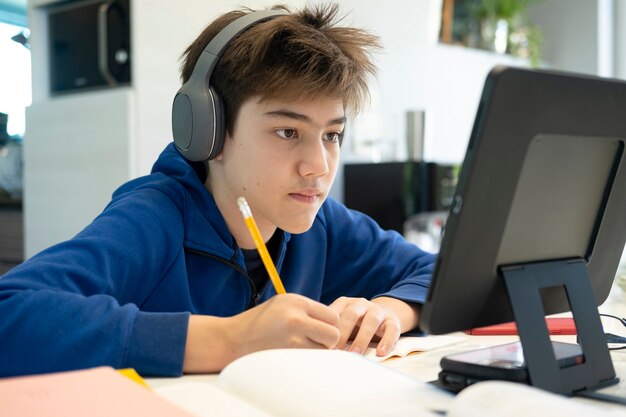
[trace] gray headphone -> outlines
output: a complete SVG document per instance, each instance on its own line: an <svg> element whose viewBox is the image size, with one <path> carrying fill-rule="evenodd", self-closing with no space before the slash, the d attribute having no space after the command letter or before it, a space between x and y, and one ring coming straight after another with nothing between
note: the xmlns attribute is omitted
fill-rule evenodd
<svg viewBox="0 0 626 417"><path fill-rule="evenodd" d="M247 14L230 23L209 42L198 59L189 80L179 89L174 99L172 111L172 126L174 142L180 153L187 159L191 161L201 161L213 159L221 152L224 141L225 131L224 113L222 101L210 83L211 74L217 62L231 41L238 35L252 25L288 13L280 10L264 10Z"/></svg>

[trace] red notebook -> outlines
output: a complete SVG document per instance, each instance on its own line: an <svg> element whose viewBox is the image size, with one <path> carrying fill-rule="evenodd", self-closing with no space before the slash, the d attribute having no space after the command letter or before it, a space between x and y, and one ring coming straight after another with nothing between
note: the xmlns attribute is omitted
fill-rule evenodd
<svg viewBox="0 0 626 417"><path fill-rule="evenodd" d="M549 333L553 335L573 335L577 334L574 319L572 318L546 318L546 321ZM507 322L507 323L471 329L465 332L472 335L518 335L516 323L514 322Z"/></svg>

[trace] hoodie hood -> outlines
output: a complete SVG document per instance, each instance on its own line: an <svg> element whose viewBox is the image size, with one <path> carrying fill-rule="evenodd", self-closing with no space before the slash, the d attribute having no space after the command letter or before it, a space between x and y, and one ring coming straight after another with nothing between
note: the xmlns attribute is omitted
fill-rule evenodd
<svg viewBox="0 0 626 417"><path fill-rule="evenodd" d="M209 253L227 259L233 259L237 252L237 246L219 210L213 197L204 185L207 175L203 162L188 162L177 150L174 143L170 143L160 155L153 167L150 175L138 178L125 184L113 193L113 198L121 198L131 191L146 187L155 188L169 196L178 205L180 210L184 212L185 247Z"/></svg>

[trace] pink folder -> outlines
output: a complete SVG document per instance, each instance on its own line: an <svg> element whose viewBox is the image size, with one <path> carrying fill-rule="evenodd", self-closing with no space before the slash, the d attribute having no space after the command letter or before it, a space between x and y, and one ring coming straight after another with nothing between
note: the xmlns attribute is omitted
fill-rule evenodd
<svg viewBox="0 0 626 417"><path fill-rule="evenodd" d="M84 370L0 379L0 416L5 417L85 417L139 417L143 416L158 417L193 417L189 413L158 396L151 390L136 383L109 367L99 367Z"/></svg>

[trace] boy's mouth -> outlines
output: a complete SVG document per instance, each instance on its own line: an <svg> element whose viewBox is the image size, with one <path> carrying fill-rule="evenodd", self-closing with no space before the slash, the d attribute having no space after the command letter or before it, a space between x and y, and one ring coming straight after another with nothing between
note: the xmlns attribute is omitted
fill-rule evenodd
<svg viewBox="0 0 626 417"><path fill-rule="evenodd" d="M315 189L308 190L304 190L296 192L290 193L288 195L297 201L305 203L313 203L318 201L323 194L321 190Z"/></svg>

